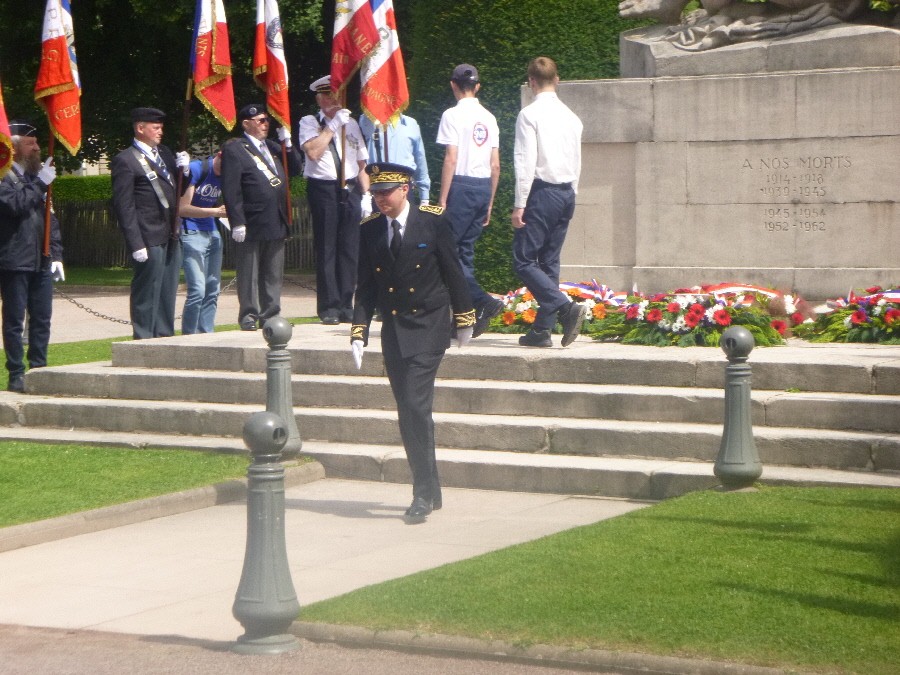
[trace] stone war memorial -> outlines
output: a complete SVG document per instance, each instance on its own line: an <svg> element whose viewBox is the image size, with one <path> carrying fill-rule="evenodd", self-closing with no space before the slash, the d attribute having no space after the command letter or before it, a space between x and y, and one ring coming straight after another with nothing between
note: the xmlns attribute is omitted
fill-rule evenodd
<svg viewBox="0 0 900 675"><path fill-rule="evenodd" d="M584 121L582 172L577 206L563 252L561 279L596 280L615 288L653 293L698 285L737 282L790 291L815 300L844 296L852 289L900 283L900 29L843 22L847 3L822 4L785 10L770 2L763 14L757 5L726 1L676 26L683 0L627 0L619 5L621 15L652 17L665 23L624 32L620 37L621 79L562 82L559 94Z"/></svg>

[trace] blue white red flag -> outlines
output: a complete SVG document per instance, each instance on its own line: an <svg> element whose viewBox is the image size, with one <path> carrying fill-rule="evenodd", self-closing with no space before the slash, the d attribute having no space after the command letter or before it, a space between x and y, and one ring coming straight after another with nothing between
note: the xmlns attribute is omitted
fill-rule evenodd
<svg viewBox="0 0 900 675"><path fill-rule="evenodd" d="M290 116L288 76L279 11L276 0L257 0L257 11L253 66L254 81L266 92L266 103L269 115L275 119L284 127L290 129Z"/></svg>
<svg viewBox="0 0 900 675"><path fill-rule="evenodd" d="M232 67L226 17L222 0L197 0L193 38L193 49L191 55L191 69L194 86L194 93L207 109L229 130L233 129L236 119L236 112L232 82Z"/></svg>
<svg viewBox="0 0 900 675"><path fill-rule="evenodd" d="M397 31L396 22L392 0L370 0L369 4L372 9L373 20L379 35L378 43L368 59L361 66L361 86L360 101L363 112L376 124L396 124L409 102L409 96L404 64Z"/></svg>
<svg viewBox="0 0 900 675"><path fill-rule="evenodd" d="M358 68L368 59L379 43L381 38L373 17L373 5L380 3L364 0L336 0L334 31L333 35L330 80L332 92L338 93L342 91Z"/></svg>
<svg viewBox="0 0 900 675"><path fill-rule="evenodd" d="M52 133L74 156L81 148L81 113L80 104L81 86L75 50L72 16L69 0L47 0L43 22L41 59L34 91L34 99L45 110Z"/></svg>

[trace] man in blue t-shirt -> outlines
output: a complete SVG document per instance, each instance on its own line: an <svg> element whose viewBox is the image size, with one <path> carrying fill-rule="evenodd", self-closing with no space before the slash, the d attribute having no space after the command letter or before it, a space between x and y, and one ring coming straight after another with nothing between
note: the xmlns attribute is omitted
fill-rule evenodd
<svg viewBox="0 0 900 675"><path fill-rule="evenodd" d="M221 168L221 151L213 156L200 160L191 161L189 167L189 184L180 200L179 213L182 217L183 267L187 293L182 315L182 334L206 333L213 332L219 292L223 250L222 240L215 222L215 218L224 219L226 215L225 207L222 203L220 178Z"/></svg>

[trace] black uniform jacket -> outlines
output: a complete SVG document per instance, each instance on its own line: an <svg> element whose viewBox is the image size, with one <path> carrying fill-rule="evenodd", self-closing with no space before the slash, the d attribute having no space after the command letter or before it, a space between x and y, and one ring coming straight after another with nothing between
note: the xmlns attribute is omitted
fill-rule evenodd
<svg viewBox="0 0 900 675"><path fill-rule="evenodd" d="M115 155L111 163L113 203L119 226L123 232L129 252L133 252L147 247L166 244L172 235L171 219L172 211L177 205L175 181L178 171L172 151L167 146L159 145L157 150L169 173L169 179L164 178L149 157L146 163L158 174L156 178L169 205L169 209L164 209L145 171L134 154L132 146Z"/></svg>
<svg viewBox="0 0 900 675"><path fill-rule="evenodd" d="M224 201L231 226L246 226L246 241L270 241L287 238L291 220L287 212L287 193L289 186L281 160L281 146L270 140L266 142L275 164L270 170L279 183L275 186L257 164L256 159L265 162L258 150L244 135L230 140L223 146L221 181ZM302 170L302 160L293 146L287 153L289 175L298 175Z"/></svg>
<svg viewBox="0 0 900 675"><path fill-rule="evenodd" d="M377 307L382 317L382 349L394 341L386 338L394 333L401 357L408 358L420 353L442 351L449 347L454 317L458 326L469 325L474 315L472 301L458 257L455 242L448 223L434 212L438 208L425 206L410 210L398 258L394 259L388 247L386 216L375 213L361 224L358 278L353 321L354 337L361 333L367 345L369 324Z"/></svg>
<svg viewBox="0 0 900 675"><path fill-rule="evenodd" d="M20 176L12 167L0 183L0 269L7 271L34 272L41 270L48 261L43 258L43 247L45 224L45 197L48 187L34 176ZM62 248L59 224L55 215L51 214L50 260L62 261Z"/></svg>

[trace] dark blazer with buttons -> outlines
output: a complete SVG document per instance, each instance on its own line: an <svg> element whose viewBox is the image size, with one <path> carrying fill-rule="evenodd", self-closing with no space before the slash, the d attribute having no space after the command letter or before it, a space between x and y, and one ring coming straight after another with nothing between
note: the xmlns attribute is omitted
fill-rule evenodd
<svg viewBox="0 0 900 675"><path fill-rule="evenodd" d="M169 173L169 181L157 171L157 179L170 206L168 210L163 208L151 183L131 147L119 152L111 161L113 204L119 226L123 233L130 253L147 247L163 245L169 241L172 232L171 223L171 210L177 203L175 181L177 177L174 155L168 147L161 145L156 148ZM154 163L148 158L148 164L155 170Z"/></svg>
<svg viewBox="0 0 900 675"><path fill-rule="evenodd" d="M358 278L353 321L354 327L365 326L364 340L367 344L369 326L376 308L381 312L383 335L395 334L401 357L408 358L420 353L443 351L449 347L454 315L468 314L473 308L470 294L458 257L454 240L449 225L442 217L432 212L436 207L411 207L397 260L389 251L386 217L382 214L373 214L361 224ZM381 345L391 342L383 340Z"/></svg>
<svg viewBox="0 0 900 675"><path fill-rule="evenodd" d="M286 238L291 220L288 215L286 199L288 188L288 180L281 161L281 146L270 140L265 141L275 163L273 174L282 182L274 187L258 167L254 157L265 162L257 147L243 135L226 142L222 149L221 182L224 202L231 226L246 226L246 241L272 241ZM298 175L302 170L302 163L296 149L292 147L288 152L288 168L290 175Z"/></svg>

